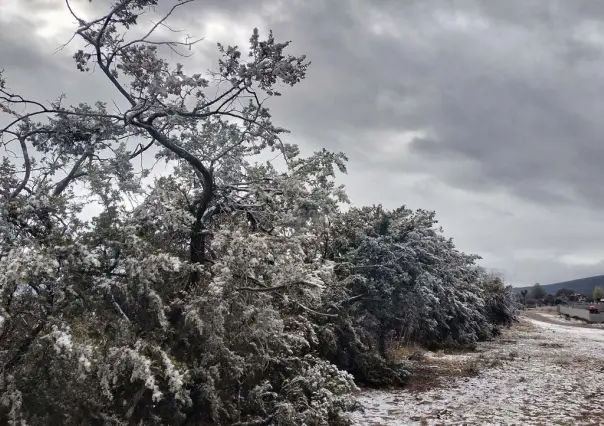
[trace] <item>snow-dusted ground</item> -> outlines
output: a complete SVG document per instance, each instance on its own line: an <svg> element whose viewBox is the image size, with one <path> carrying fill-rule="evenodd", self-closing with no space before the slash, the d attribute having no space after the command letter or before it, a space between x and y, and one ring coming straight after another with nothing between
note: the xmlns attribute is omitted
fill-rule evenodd
<svg viewBox="0 0 604 426"><path fill-rule="evenodd" d="M479 353L472 354L481 365L478 376L451 378L446 386L432 389L425 392L395 391L365 391L359 395L366 412L356 416L357 425L600 425L604 425L604 330L564 326L527 319L525 325L508 331L501 339L481 345ZM467 362L466 353L462 361Z"/></svg>
<svg viewBox="0 0 604 426"><path fill-rule="evenodd" d="M564 323L582 325L588 324L586 322L578 319L565 317L565 316L555 313L539 312L539 316L540 315L544 317L564 324ZM590 324L590 327L595 328L604 328L604 323L600 323L596 324Z"/></svg>

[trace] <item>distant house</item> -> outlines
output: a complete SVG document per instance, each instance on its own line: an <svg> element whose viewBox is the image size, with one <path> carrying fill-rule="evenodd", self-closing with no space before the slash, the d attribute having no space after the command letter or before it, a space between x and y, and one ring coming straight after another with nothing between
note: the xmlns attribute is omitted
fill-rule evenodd
<svg viewBox="0 0 604 426"><path fill-rule="evenodd" d="M568 300L570 301L577 302L584 302L586 301L586 297L585 296L581 294L576 293L568 296Z"/></svg>

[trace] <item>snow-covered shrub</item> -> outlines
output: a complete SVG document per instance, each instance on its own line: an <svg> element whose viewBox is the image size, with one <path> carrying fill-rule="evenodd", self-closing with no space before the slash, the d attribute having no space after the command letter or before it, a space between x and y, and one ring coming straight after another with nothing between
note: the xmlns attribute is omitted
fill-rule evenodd
<svg viewBox="0 0 604 426"><path fill-rule="evenodd" d="M485 302L485 309L487 317L494 328L493 332L496 334L499 332L501 327L511 326L518 318L518 304L517 297L513 291L511 286L506 286L500 278L485 274L482 278L482 286Z"/></svg>
<svg viewBox="0 0 604 426"><path fill-rule="evenodd" d="M404 362L390 359L377 351L378 340L372 328L363 323L363 319L354 319L344 315L335 321L317 324L319 340L318 348L323 357L343 369L351 373L360 384L379 386L404 385L410 373Z"/></svg>
<svg viewBox="0 0 604 426"><path fill-rule="evenodd" d="M333 329L326 341L335 341L330 358L343 368L355 373L356 377L372 383L389 382L378 374L372 378L359 367L372 351L388 362L388 342L393 340L418 343L428 346L449 346L472 345L493 335L495 325L507 325L513 320L516 306L500 282L497 286L475 262L479 257L458 252L451 239L446 239L435 225L434 213L421 210L414 212L404 208L388 211L379 206L351 210L332 221L330 256L337 264L338 277L347 282L349 303L345 304L348 318L345 324ZM354 345L355 350L351 350L350 343L356 340L351 336L363 336L360 340L364 345Z"/></svg>

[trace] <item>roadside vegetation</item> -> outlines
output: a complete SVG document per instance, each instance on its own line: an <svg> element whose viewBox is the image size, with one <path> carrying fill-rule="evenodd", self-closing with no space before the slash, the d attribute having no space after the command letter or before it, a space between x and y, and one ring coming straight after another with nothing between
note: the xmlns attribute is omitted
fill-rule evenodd
<svg viewBox="0 0 604 426"><path fill-rule="evenodd" d="M162 40L157 32L168 27L170 15L189 2L180 0L170 10L156 0L116 0L98 16L85 19L72 10L76 25L74 67L89 74L91 86L104 79L115 89L111 105L92 98L89 103L70 105L68 94L53 101L25 98L0 75L1 139L8 152L0 164L0 423L14 425L346 425L359 405L354 395L358 384L377 386L406 385L412 372L408 359L393 355L402 344L434 349L468 348L493 337L516 320L516 300L509 287L477 265L478 256L461 253L437 225L434 212L377 206L344 208L349 201L336 177L346 171L346 155L325 150L304 157L297 146L287 143L287 132L273 123L268 105L283 87L301 84L311 66L306 57L288 54L289 43L253 30L247 48L217 45L221 58L211 72L192 70L166 59L169 52L186 54L195 49L196 40ZM155 175L152 165L159 160L169 165L170 173Z"/></svg>

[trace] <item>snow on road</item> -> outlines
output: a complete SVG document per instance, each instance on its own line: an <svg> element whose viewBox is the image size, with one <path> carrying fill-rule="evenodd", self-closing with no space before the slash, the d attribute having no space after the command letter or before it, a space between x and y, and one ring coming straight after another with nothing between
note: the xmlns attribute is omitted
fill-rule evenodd
<svg viewBox="0 0 604 426"><path fill-rule="evenodd" d="M423 392L411 392L406 390L386 391L365 391L359 396L366 413L356 415L356 425L517 425L604 425L604 330L572 327L527 319L524 327L518 327L506 332L501 339L481 345L478 352L472 354L481 365L478 376L453 378L444 386Z"/></svg>
<svg viewBox="0 0 604 426"><path fill-rule="evenodd" d="M566 317L562 315L555 313L539 312L539 315L547 319L552 321L557 322L564 324L564 323L572 325L578 325L585 326L587 322L574 318ZM591 324L590 327L595 328L604 328L604 324Z"/></svg>

